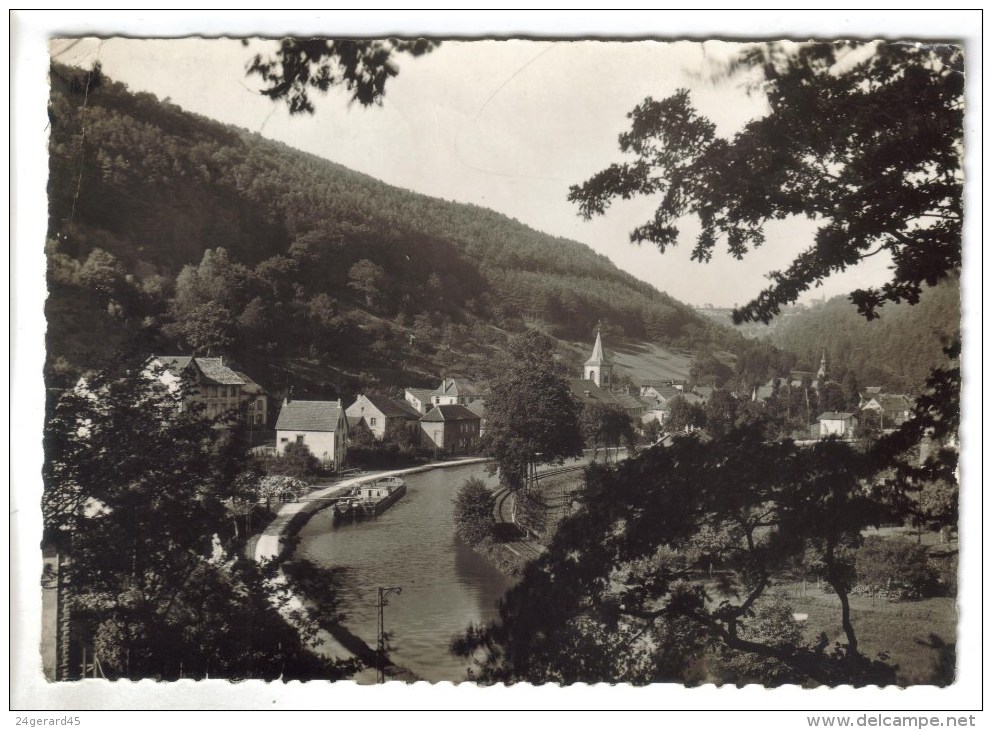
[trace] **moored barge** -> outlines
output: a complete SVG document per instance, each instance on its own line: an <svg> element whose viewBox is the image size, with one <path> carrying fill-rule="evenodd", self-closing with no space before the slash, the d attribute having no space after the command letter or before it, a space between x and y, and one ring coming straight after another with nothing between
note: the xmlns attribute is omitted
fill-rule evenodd
<svg viewBox="0 0 992 730"><path fill-rule="evenodd" d="M397 502L407 491L406 483L398 477L385 477L375 481L354 487L347 496L338 501L334 508L334 519L335 523L376 517Z"/></svg>

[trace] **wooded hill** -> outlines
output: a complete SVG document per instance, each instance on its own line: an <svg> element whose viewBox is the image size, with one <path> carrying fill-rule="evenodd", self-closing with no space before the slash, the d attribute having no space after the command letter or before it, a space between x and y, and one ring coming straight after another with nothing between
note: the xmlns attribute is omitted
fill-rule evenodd
<svg viewBox="0 0 992 730"><path fill-rule="evenodd" d="M834 297L818 307L796 312L773 329L769 339L772 343L797 355L799 368L815 371L823 354L827 356L830 377L841 381L849 371L860 386L882 386L891 391L917 393L932 368L942 365L947 360L941 349L960 334L961 292L959 278L953 277L925 290L918 304L887 304L879 310L879 319L869 322L859 314L846 296Z"/></svg>
<svg viewBox="0 0 992 730"><path fill-rule="evenodd" d="M709 321L667 295L625 273L583 244L543 234L492 210L432 198L386 184L323 159L190 113L146 93L133 93L99 73L55 65L52 70L50 164L48 355L48 385L63 386L85 370L112 362L121 350L195 352L231 355L277 393L292 382L299 395L341 396L360 387L431 383L442 374L474 375L510 333L533 325L562 340L588 343L601 320L613 341L646 341L693 353L727 353L748 364L748 379L759 381L769 368L788 367L788 358Z"/></svg>

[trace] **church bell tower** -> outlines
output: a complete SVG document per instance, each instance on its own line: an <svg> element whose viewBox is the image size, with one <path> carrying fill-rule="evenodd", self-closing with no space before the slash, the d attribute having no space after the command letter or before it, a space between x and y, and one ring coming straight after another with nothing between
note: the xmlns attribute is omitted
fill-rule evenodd
<svg viewBox="0 0 992 730"><path fill-rule="evenodd" d="M584 366L583 379L594 381L597 386L609 389L611 385L612 377L612 362L609 358L603 346L600 332L598 331L593 351L591 356L586 362Z"/></svg>

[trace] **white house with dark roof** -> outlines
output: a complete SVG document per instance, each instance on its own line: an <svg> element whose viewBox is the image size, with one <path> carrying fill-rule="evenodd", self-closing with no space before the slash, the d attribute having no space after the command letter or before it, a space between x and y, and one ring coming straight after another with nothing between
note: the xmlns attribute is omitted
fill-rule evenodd
<svg viewBox="0 0 992 730"><path fill-rule="evenodd" d="M641 380L639 387L641 397L662 398L667 399L685 391L686 381L682 379L670 379L653 379Z"/></svg>
<svg viewBox="0 0 992 730"><path fill-rule="evenodd" d="M456 378L445 378L440 386L431 393L431 402L433 406L444 405L466 405L483 397L481 392L470 382L464 379Z"/></svg>
<svg viewBox="0 0 992 730"><path fill-rule="evenodd" d="M473 453L478 447L480 431L480 417L461 404L444 404L437 406L419 420L422 433L427 439L427 443L451 455Z"/></svg>
<svg viewBox="0 0 992 730"><path fill-rule="evenodd" d="M646 381L640 385L640 395L645 398L650 398L659 403L665 403L674 398L683 395L683 389L673 386L670 381Z"/></svg>
<svg viewBox="0 0 992 730"><path fill-rule="evenodd" d="M281 456L289 443L298 443L306 445L314 456L326 466L337 469L344 463L346 456L346 444L348 432L348 423L344 408L340 401L314 401L288 400L283 403L276 425L276 443L277 451Z"/></svg>
<svg viewBox="0 0 992 730"><path fill-rule="evenodd" d="M403 427L409 432L415 432L419 420L422 414L408 402L379 395L359 395L355 402L346 409L349 425L359 422L364 422L376 439L381 440L385 437L387 430L394 427Z"/></svg>
<svg viewBox="0 0 992 730"><path fill-rule="evenodd" d="M404 392L404 397L405 401L415 408L421 415L426 414L433 406L431 398L434 391L428 388L406 388Z"/></svg>
<svg viewBox="0 0 992 730"><path fill-rule="evenodd" d="M854 437L854 433L857 423L857 419L852 413L846 412L837 412L829 411L821 414L817 419L819 426L819 435L821 438L832 435L835 435L845 439L849 439Z"/></svg>
<svg viewBox="0 0 992 730"><path fill-rule="evenodd" d="M882 428L894 428L900 426L912 417L916 401L909 396L901 394L889 394L881 392L881 388L867 388L865 393L860 394L860 400L859 409L865 418L878 425Z"/></svg>

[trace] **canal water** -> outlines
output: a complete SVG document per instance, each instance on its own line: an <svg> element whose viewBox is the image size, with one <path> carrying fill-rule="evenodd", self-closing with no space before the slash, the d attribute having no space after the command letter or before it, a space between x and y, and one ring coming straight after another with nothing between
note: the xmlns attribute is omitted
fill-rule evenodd
<svg viewBox="0 0 992 730"><path fill-rule="evenodd" d="M391 596L385 611L385 627L391 635L391 657L394 663L431 682L465 680L468 661L449 653L450 640L470 625L495 619L497 601L514 582L500 573L456 537L452 514L454 497L465 480L475 475L493 486L496 480L487 476L485 463L405 475L408 493L377 519L334 527L331 509L318 513L302 529L296 555L327 567L347 567L342 608L346 615L345 626L374 649L376 642L376 599L378 586L403 588L400 596Z"/></svg>

